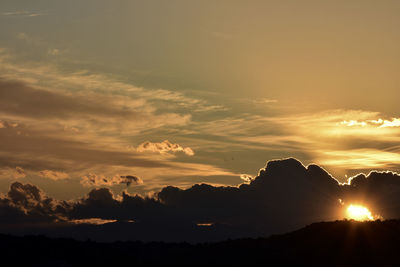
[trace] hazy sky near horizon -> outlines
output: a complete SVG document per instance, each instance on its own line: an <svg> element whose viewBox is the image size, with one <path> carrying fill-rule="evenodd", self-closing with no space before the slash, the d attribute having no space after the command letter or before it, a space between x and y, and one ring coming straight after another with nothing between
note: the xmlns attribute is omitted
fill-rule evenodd
<svg viewBox="0 0 400 267"><path fill-rule="evenodd" d="M46 190L51 195L68 199L80 196L92 187L105 186L119 192L129 184L128 191L143 193L158 190L165 185L186 186L201 182L217 185L236 185L253 176L271 159L294 157L306 164L314 162L324 167L340 181L358 173L376 169L400 171L400 49L400 1L125 1L87 0L83 1L47 0L26 1L1 0L0 8L0 191L6 192L12 180L31 182Z"/></svg>

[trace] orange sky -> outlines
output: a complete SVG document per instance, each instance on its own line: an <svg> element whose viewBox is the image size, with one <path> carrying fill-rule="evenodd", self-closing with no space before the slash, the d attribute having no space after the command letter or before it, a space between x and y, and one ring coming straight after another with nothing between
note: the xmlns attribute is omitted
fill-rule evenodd
<svg viewBox="0 0 400 267"><path fill-rule="evenodd" d="M241 175L255 176L267 160L294 156L307 164L313 162L322 165L340 181L358 173L378 169L400 171L400 140L399 87L400 3L396 1L209 1L176 1L22 1L2 0L0 4L0 158L0 191L6 192L11 181L16 180L38 184L51 195L66 199L80 196L91 187L106 186L118 192L126 188L126 177L138 177L141 181L128 186L130 192L148 193L167 185L187 187L199 181L219 185L236 185L242 182Z"/></svg>

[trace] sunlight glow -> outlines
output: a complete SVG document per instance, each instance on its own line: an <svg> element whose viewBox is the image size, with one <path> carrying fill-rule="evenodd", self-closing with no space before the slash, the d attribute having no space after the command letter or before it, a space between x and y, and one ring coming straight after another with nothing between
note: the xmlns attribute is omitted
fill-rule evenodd
<svg viewBox="0 0 400 267"><path fill-rule="evenodd" d="M374 218L371 213L366 207L359 205L349 205L347 209L347 216L350 220L351 219L359 221L363 221L374 220Z"/></svg>

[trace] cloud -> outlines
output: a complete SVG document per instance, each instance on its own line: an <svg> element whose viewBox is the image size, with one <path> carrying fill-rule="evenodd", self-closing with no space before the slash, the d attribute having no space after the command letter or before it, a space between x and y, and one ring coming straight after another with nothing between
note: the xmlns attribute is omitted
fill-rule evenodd
<svg viewBox="0 0 400 267"><path fill-rule="evenodd" d="M123 192L119 197L106 188L97 188L90 191L88 195L80 199L67 202L54 200L48 197L38 188L29 184L13 183L7 195L0 198L0 228L11 223L30 223L44 222L53 223L62 222L76 225L85 224L108 224L119 223L117 228L134 234L136 239L151 240L207 240L207 238L231 238L266 235L292 230L313 222L341 219L345 217L346 207L351 204L361 204L367 206L374 216L387 219L400 217L400 175L393 172L372 172L367 175L361 174L350 178L348 183L341 184L322 168L314 164L305 166L294 158L270 161L250 182L235 187L227 186L215 186L204 184L197 184L185 189L172 186L165 187L152 197L144 197ZM196 234L198 224L207 224L216 236L204 236ZM110 235L116 228L110 226L107 231ZM120 223L125 221L133 222L128 225ZM177 227L182 230L171 231ZM65 229L59 225L61 232Z"/></svg>
<svg viewBox="0 0 400 267"><path fill-rule="evenodd" d="M400 216L400 175L397 173L389 171L373 171L366 175L361 173L353 177L349 178L347 183L343 184L343 198L347 204L353 203L367 206L372 212L375 217L381 217L385 219L398 219Z"/></svg>
<svg viewBox="0 0 400 267"><path fill-rule="evenodd" d="M64 170L72 177L84 177L88 172L101 173L108 177L113 177L117 170L126 173L134 172L141 177L156 178L153 183L145 184L160 188L165 182L160 181L164 173L176 176L181 170L188 175L214 175L217 168L219 173L227 171L209 164L192 164L184 162L174 162L177 158L135 151L125 151L128 144L134 142L143 142L143 133L169 131L187 126L192 120L191 113L197 110L214 109L212 105L203 100L185 96L181 93L162 89L146 89L123 82L110 76L90 73L86 71L71 73L62 73L52 66L40 65L20 65L13 63L6 51L0 50L0 70L2 74L0 80L0 118L9 121L14 121L19 124L15 129L1 128L0 138L7 141L0 143L0 167L11 167L20 166L29 171L38 172L44 170ZM194 155L193 148L183 147L181 152L187 155ZM171 154L181 150L179 145L169 150ZM31 36L21 33L20 38L24 39ZM196 173L196 168L201 168L200 172ZM167 132L163 136L170 136ZM211 171L207 172L207 165Z"/></svg>
<svg viewBox="0 0 400 267"><path fill-rule="evenodd" d="M156 152L161 154L171 152L175 153L178 152L182 152L189 156L193 156L194 155L194 151L189 147L182 147L181 145L177 144L170 143L167 139L162 142L158 143L154 143L147 141L141 144L137 147L137 151L139 152L143 152L147 151L152 152Z"/></svg>
<svg viewBox="0 0 400 267"><path fill-rule="evenodd" d="M226 110L226 107L210 103L203 99L190 97L180 92L163 89L148 89L136 86L122 81L109 75L91 73L87 70L83 70L72 73L66 73L62 72L52 65L44 65L42 61L38 64L16 64L11 59L15 57L7 50L0 48L0 64L1 77L7 80L20 81L28 82L30 85L42 82L43 87L53 91L95 92L111 95L118 99L122 97L131 102L136 99L151 105L153 111L160 109L169 110L173 110L182 112L182 108L187 112L217 111ZM19 33L17 37L22 40L39 43L40 41L33 38L26 33ZM49 44L41 44L47 46Z"/></svg>
<svg viewBox="0 0 400 267"><path fill-rule="evenodd" d="M382 124L378 127L400 127L400 118L394 118L391 120L384 120Z"/></svg>
<svg viewBox="0 0 400 267"><path fill-rule="evenodd" d="M87 224L102 225L104 224L116 222L116 220L107 220L99 218L90 218L86 219L78 219L70 220L69 222L76 224Z"/></svg>
<svg viewBox="0 0 400 267"><path fill-rule="evenodd" d="M48 49L47 54L53 56L55 56L60 55L61 51L59 49L53 48L52 49Z"/></svg>
<svg viewBox="0 0 400 267"><path fill-rule="evenodd" d="M78 116L91 120L100 120L100 117L107 122L107 118L116 118L123 119L128 117L140 121L150 115L138 110L142 107L142 102L132 101L121 106L118 100L123 101L123 97L113 97L101 94L90 95L84 95L63 93L40 89L35 88L23 83L18 82L0 81L1 113L21 117L48 119L54 118L66 120ZM104 105L104 102L108 102L108 105Z"/></svg>
<svg viewBox="0 0 400 267"><path fill-rule="evenodd" d="M253 100L253 103L259 104L263 104L278 103L278 100L274 99L264 98L259 99Z"/></svg>
<svg viewBox="0 0 400 267"><path fill-rule="evenodd" d="M18 125L18 123L7 121L0 120L0 129L3 128L16 128Z"/></svg>
<svg viewBox="0 0 400 267"><path fill-rule="evenodd" d="M169 157L156 153L144 153L135 151L128 151L124 142L120 145L114 137L86 135L87 133L65 131L63 126L61 132L50 127L39 124L27 126L20 122L16 128L0 128L0 139L8 142L0 142L0 169L20 167L28 172L37 174L44 170L62 170L70 176L71 183L75 178L85 176L89 173L106 176L108 181L118 173L123 176L133 173L139 177L146 177L147 180L143 187L147 190L158 190L166 184L175 183L175 185L191 184L194 176L198 180L203 177L216 176L239 176L227 170L208 164L184 162L174 162L175 157ZM177 180L178 174L181 179ZM78 182L75 186L80 187ZM81 187L75 190L82 190ZM171 182L172 178L176 181Z"/></svg>
<svg viewBox="0 0 400 267"><path fill-rule="evenodd" d="M23 82L0 81L0 101L0 116L8 119L1 121L0 138L7 141L0 143L0 166L8 167L19 166L28 170L36 172L46 170L63 169L68 173L79 177L86 175L88 169L98 173L104 173L107 177L117 169L129 174L135 168L142 168L140 176L146 171L153 177L158 174L144 169L149 168L154 169L158 168L165 173L170 173L185 169L186 174L190 168L192 176L195 172L195 164L170 162L171 159L143 153L126 151L125 132L133 135L144 130L148 130L159 127L185 125L191 116L168 113L155 114L152 108L146 106L146 102L133 99L129 97L97 93L83 94L37 88ZM176 152L181 151L189 156L194 154L193 149L164 141L161 145L162 151ZM108 178L107 183L115 184L115 179ZM211 171L215 167L208 165ZM199 164L198 167L205 168Z"/></svg>
<svg viewBox="0 0 400 267"><path fill-rule="evenodd" d="M1 13L2 16L9 17L25 17L23 18L30 17L36 17L45 15L45 13L36 12L28 11L12 11L10 12L5 12Z"/></svg>
<svg viewBox="0 0 400 267"><path fill-rule="evenodd" d="M207 222L234 225L248 225L266 233L286 230L316 221L327 220L332 220L344 218L344 209L343 204L357 203L358 189L365 193L369 190L377 190L380 199L385 199L386 191L379 191L384 185L387 191L394 185L398 186L391 194L400 193L400 176L393 173L382 173L374 172L367 176L361 177L371 183L368 187L359 182L360 178L352 178L348 184L339 184L330 174L320 167L312 164L306 167L293 158L283 160L269 161L264 169L260 170L259 175L251 180L249 184L243 184L238 187L217 187L205 184L199 184L186 189L169 186L162 189L153 200L136 197L125 194L118 200L108 189L92 191L87 199L80 202L76 205L72 212L75 216L82 217L85 211L86 216L120 220L124 219L145 220L159 220L161 215L167 216L163 219L174 220L193 221L199 223ZM380 214L385 218L390 218L389 214L371 207L372 211ZM359 202L369 198L364 196ZM132 213L127 212L127 210L137 211ZM400 205L400 198L396 198L398 202ZM396 214L400 215L399 209Z"/></svg>
<svg viewBox="0 0 400 267"><path fill-rule="evenodd" d="M85 167L96 173L104 173L107 177L123 166L125 173L136 172L140 177L157 178L164 176L162 172L176 175L191 168L191 175L196 175L193 163L174 162L175 158L164 155L182 152L190 156L195 154L191 144L201 142L198 136L191 140L187 147L167 141L159 142L144 142L137 147L135 153L126 151L127 143L136 137L141 142L146 134L170 135L170 129L183 126L188 131L209 139L209 145L201 148L209 152L219 152L235 148L247 151L250 149L268 151L279 151L286 154L294 154L314 162L332 167L340 167L337 156L338 152L351 163L351 175L368 167L384 169L399 163L393 160L398 152L392 149L399 140L399 127L381 127L375 124L364 127L349 127L340 122L347 121L379 121L382 117L380 113L356 110L339 110L319 113L268 117L247 115L241 118L227 118L205 122L192 122L191 114L171 113L159 112L152 101L157 101L141 89L108 80L103 77L72 75L71 80L53 75L58 84L64 84L61 89L53 89L35 82L0 81L0 88L4 88L0 94L0 116L19 125L15 130L0 128L7 131L0 134L7 142L1 143L0 165L11 167L20 166L27 169L35 167L39 171L45 169L63 169L69 173L79 170L78 177L86 175ZM358 152L363 150L373 151L380 157L371 157L363 162ZM181 95L164 92L167 101L185 101ZM210 170L218 168L210 163L203 166L197 165L197 175L202 176L206 165ZM111 95L102 88L107 84L114 88ZM65 90L64 87L76 86L85 90ZM118 85L127 90L125 95L114 87ZM159 168L160 172L144 170L144 167ZM386 119L386 125L395 124L395 119ZM137 93L145 98L141 100L132 96ZM91 84L98 85L100 89L95 91ZM214 170L204 176L216 175ZM143 166L143 170L128 169ZM186 102L197 105L195 100ZM376 142L368 142L372 136ZM385 120L381 119L381 125L385 125ZM41 69L38 75L45 75ZM143 152L156 152L151 155ZM165 183L158 183L160 188ZM34 166L33 161L40 166Z"/></svg>
<svg viewBox="0 0 400 267"><path fill-rule="evenodd" d="M71 211L71 218L97 218L123 220L131 219L137 221L151 221L155 223L161 223L167 221L226 224L234 226L247 225L251 228L254 227L265 233L269 233L280 230L284 230L318 220L336 219L339 215L336 210L343 208L339 202L340 194L340 187L337 181L324 170L316 165L304 166L296 160L292 159L268 162L267 167L261 170L258 176L251 180L250 184L243 184L238 187L217 187L205 184L198 184L186 189L169 186L162 189L154 199L131 196L125 193L119 198L115 197L108 189L95 189L85 198L77 202Z"/></svg>
<svg viewBox="0 0 400 267"><path fill-rule="evenodd" d="M59 180L68 179L69 177L69 175L67 173L63 172L47 170L43 170L39 172L39 176L46 178L48 178L54 180Z"/></svg>
<svg viewBox="0 0 400 267"><path fill-rule="evenodd" d="M133 183L138 184L144 183L143 182L139 177L130 175L125 175L127 176L120 176L121 179L125 179L120 183L124 183L128 186L129 186Z"/></svg>
<svg viewBox="0 0 400 267"><path fill-rule="evenodd" d="M240 180L241 178L245 183L249 183L255 179L250 175L246 174L241 174L240 176Z"/></svg>
<svg viewBox="0 0 400 267"><path fill-rule="evenodd" d="M5 177L7 178L12 177L15 179L22 178L26 177L26 173L25 173L24 169L18 166L14 167L16 168L12 168L8 167L0 169L0 176Z"/></svg>
<svg viewBox="0 0 400 267"><path fill-rule="evenodd" d="M398 118L390 118L378 112L362 110L330 110L313 113L261 116L246 114L240 118L234 117L197 124L193 130L197 134L212 134L225 142L220 141L219 148L216 152L234 147L246 151L250 150L292 155L296 155L306 161L321 164L329 167L342 182L345 174L352 175L362 171L368 171L372 169L377 169L381 170L390 169L400 170L399 156L400 128L396 126ZM202 149L209 149L206 145L202 144Z"/></svg>
<svg viewBox="0 0 400 267"><path fill-rule="evenodd" d="M341 166L347 170L374 169L384 169L391 166L395 168L400 165L400 154L396 151L385 151L377 149L349 149L345 150L341 150L321 151L321 155L319 157L319 163L328 166Z"/></svg>
<svg viewBox="0 0 400 267"><path fill-rule="evenodd" d="M19 225L29 223L34 223L53 222L61 220L66 213L66 209L68 209L68 204L63 201L57 201L48 197L36 186L29 184L23 184L15 181L11 186L6 196L0 197L0 224L10 225L8 224Z"/></svg>
<svg viewBox="0 0 400 267"><path fill-rule="evenodd" d="M97 187L102 186L112 186L117 185L124 184L128 187L132 184L142 184L143 182L139 177L131 175L127 175L123 176L118 175L111 177L107 177L103 175L89 174L88 175L82 176L80 181L83 186L88 186L86 187L95 186Z"/></svg>
<svg viewBox="0 0 400 267"><path fill-rule="evenodd" d="M400 118L393 118L389 120L384 120L380 118L379 119L369 120L364 121L352 120L347 121L347 120L342 121L341 124L350 127L357 127L355 126L364 127L369 126L382 128L389 127L400 127Z"/></svg>

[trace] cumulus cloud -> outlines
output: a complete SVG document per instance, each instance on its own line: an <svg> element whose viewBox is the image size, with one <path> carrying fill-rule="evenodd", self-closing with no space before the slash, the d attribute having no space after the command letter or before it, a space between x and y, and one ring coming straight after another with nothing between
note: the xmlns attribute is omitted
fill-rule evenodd
<svg viewBox="0 0 400 267"><path fill-rule="evenodd" d="M398 219L400 216L400 176L397 172L383 171L371 171L368 175L362 174L362 173L350 178L347 183L343 185L343 198L349 203L358 203L369 207L373 214L384 218L385 219Z"/></svg>
<svg viewBox="0 0 400 267"><path fill-rule="evenodd" d="M6 196L0 197L0 222L7 225L12 224L18 225L19 224L32 223L55 222L63 219L69 206L65 201L58 201L48 197L45 193L35 186L30 184L23 184L15 181L10 187L10 189Z"/></svg>
<svg viewBox="0 0 400 267"><path fill-rule="evenodd" d="M8 167L0 169L0 176L10 178L8 177L12 177L16 179L21 178L22 178L26 177L26 173L25 173L24 169L18 166L14 167L16 168L12 168Z"/></svg>
<svg viewBox="0 0 400 267"><path fill-rule="evenodd" d="M145 151L161 153L166 153L170 152L174 153L178 152L182 152L189 156L193 156L194 155L194 151L189 147L184 147L178 144L176 144L172 143L167 140L163 140L165 141L159 143L155 143L147 141L141 144L137 147L137 151L140 152L145 152Z"/></svg>
<svg viewBox="0 0 400 267"><path fill-rule="evenodd" d="M93 186L99 187L100 186L112 186L117 185L124 184L128 187L132 184L140 184L144 182L139 178L139 177L131 175L126 175L124 176L118 175L111 177L107 177L103 175L97 175L92 173L81 177L81 184L88 187Z"/></svg>
<svg viewBox="0 0 400 267"><path fill-rule="evenodd" d="M40 177L48 178L54 180L61 180L69 178L69 175L67 173L63 172L47 170L43 170L38 173Z"/></svg>
<svg viewBox="0 0 400 267"><path fill-rule="evenodd" d="M95 189L85 198L76 203L71 211L71 218L97 218L123 220L132 219L136 221L151 221L156 224L166 221L226 224L237 227L241 225L247 225L254 230L254 227L265 234L288 229L318 220L325 220L338 218L337 209L341 209L341 205L338 200L340 196L340 187L337 181L324 170L316 165L304 166L293 158L281 161L272 161L268 163L266 168L261 170L259 175L248 184L243 184L238 187L217 187L205 184L199 184L186 189L169 186L164 188L158 193L156 198L144 198L137 196L131 196L125 193L119 198L115 197L108 189Z"/></svg>
<svg viewBox="0 0 400 267"><path fill-rule="evenodd" d="M290 230L315 221L344 219L344 204L359 203L366 200L371 196L380 200L382 204L391 204L387 206L383 205L380 210L372 201L364 204L368 206L374 214L379 214L384 218L393 218L396 214L400 217L400 198L388 198L397 203L382 202L388 194L400 194L400 175L387 172L383 173L375 172L361 178L352 178L348 184L341 184L322 168L313 164L306 167L293 158L285 160L270 161L264 169L247 184L243 184L238 187L217 187L205 184L199 184L186 189L169 186L162 189L154 200L145 199L124 194L123 198L118 200L107 190L97 191L85 201L79 203L73 211L77 217L84 210L87 203L98 208L89 210L97 210L101 213L88 213L86 216L114 219L159 220L162 213L164 218L202 223L207 222L232 225L247 225L255 228L266 234L278 231ZM397 208L392 208L391 213L383 211L391 206ZM128 216L127 210L137 210Z"/></svg>
<svg viewBox="0 0 400 267"><path fill-rule="evenodd" d="M241 174L240 177L245 183L249 183L255 179L250 175L246 174Z"/></svg>
<svg viewBox="0 0 400 267"><path fill-rule="evenodd" d="M108 188L97 188L90 191L88 195L80 199L67 202L57 201L48 197L39 189L33 185L17 183L12 184L9 193L0 199L0 212L3 216L1 222L26 222L30 220L46 221L50 222L61 221L77 224L96 223L100 224L116 221L134 221L129 227L135 235L145 238L150 236L158 240L169 240L171 229L180 228L185 235L183 240L196 232L195 225L207 223L211 229L223 229L228 225L231 232L223 237L258 236L292 230L313 222L342 219L347 205L360 204L367 206L374 215L378 214L385 219L400 217L400 175L392 172L372 172L367 175L361 174L349 179L348 183L341 184L322 168L314 164L305 166L294 158L269 161L265 167L249 182L236 187L215 186L204 184L197 184L185 189L172 186L165 187L153 197L144 197L123 192L121 196L115 196ZM160 235L158 239L153 233ZM221 228L214 228L218 224Z"/></svg>

